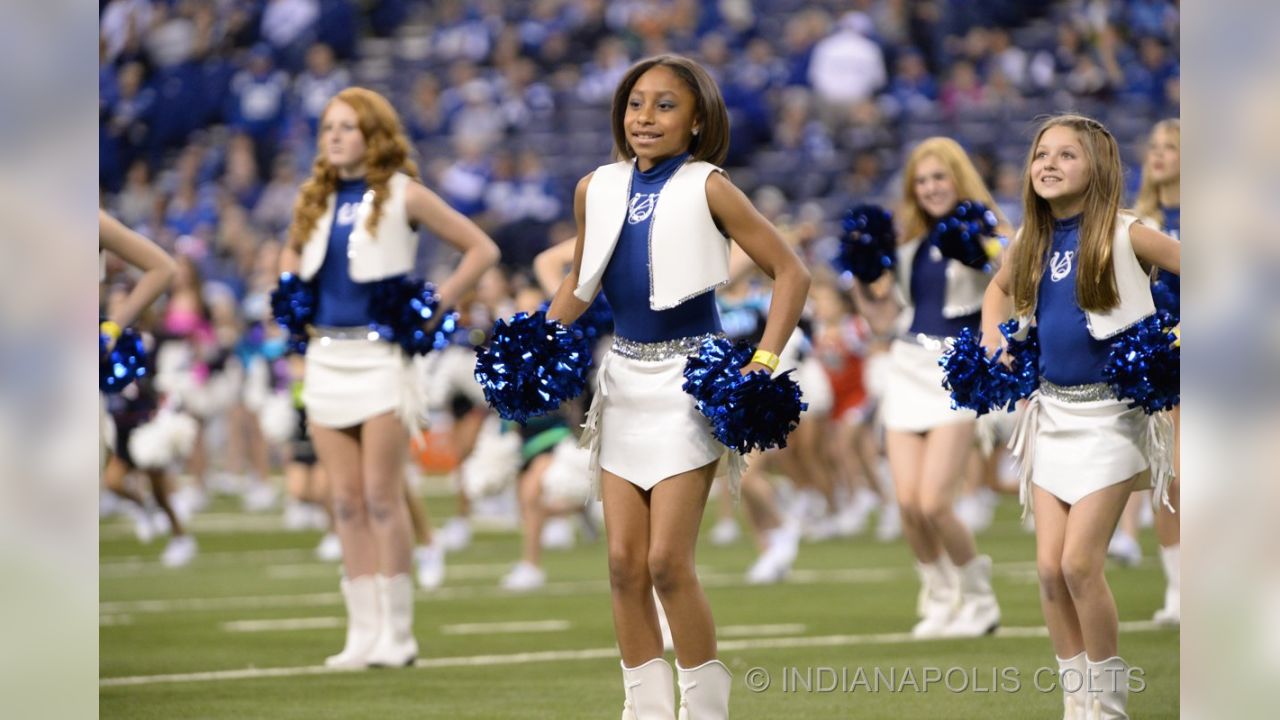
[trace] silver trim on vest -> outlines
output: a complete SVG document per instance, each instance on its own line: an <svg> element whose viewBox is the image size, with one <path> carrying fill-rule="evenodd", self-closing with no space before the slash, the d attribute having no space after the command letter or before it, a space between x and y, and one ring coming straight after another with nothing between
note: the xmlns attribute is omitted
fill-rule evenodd
<svg viewBox="0 0 1280 720"><path fill-rule="evenodd" d="M1114 400L1117 398L1108 383L1096 383L1066 386L1054 384L1041 377L1039 391L1047 397L1061 402L1072 403L1079 403L1106 400Z"/></svg>
<svg viewBox="0 0 1280 720"><path fill-rule="evenodd" d="M702 343L711 338L724 337L723 333L709 333L701 335L692 336L657 342L640 342L617 336L613 338L612 352L624 358L646 362L654 362L663 361L678 357L686 357L696 353Z"/></svg>

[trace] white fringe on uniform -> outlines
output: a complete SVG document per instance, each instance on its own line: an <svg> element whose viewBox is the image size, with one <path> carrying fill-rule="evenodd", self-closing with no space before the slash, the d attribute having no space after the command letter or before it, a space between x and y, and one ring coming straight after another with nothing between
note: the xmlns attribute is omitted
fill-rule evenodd
<svg viewBox="0 0 1280 720"><path fill-rule="evenodd" d="M1019 495L1024 514L1034 505L1030 485L1034 483L1070 505L1097 491L1141 474L1134 487L1135 491L1154 487L1152 502L1158 508L1161 504L1173 511L1167 495L1174 475L1172 461L1173 427L1169 412L1147 415L1141 408L1128 408L1126 401L1116 400L1105 385L1057 386L1042 380L1041 389L1033 393L1018 412L1017 422L1008 446L1018 465Z"/></svg>

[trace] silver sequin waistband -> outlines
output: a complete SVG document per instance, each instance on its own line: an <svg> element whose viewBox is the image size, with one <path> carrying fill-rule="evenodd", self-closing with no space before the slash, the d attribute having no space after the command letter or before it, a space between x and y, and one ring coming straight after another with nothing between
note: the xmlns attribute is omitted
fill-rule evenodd
<svg viewBox="0 0 1280 720"><path fill-rule="evenodd" d="M723 333L709 333L703 335L684 337L666 341L652 342L641 342L615 336L613 340L612 351L622 357L635 360L650 362L664 361L677 357L684 357L694 354L704 341L711 338L723 337Z"/></svg>
<svg viewBox="0 0 1280 720"><path fill-rule="evenodd" d="M382 340L381 336L375 328L367 326L307 326L308 335L313 339L328 340L366 340L375 341Z"/></svg>
<svg viewBox="0 0 1280 720"><path fill-rule="evenodd" d="M1064 386L1055 384L1046 380L1042 377L1040 381L1039 391L1046 396L1055 400L1068 403L1079 403L1113 399L1117 398L1108 383L1098 383Z"/></svg>

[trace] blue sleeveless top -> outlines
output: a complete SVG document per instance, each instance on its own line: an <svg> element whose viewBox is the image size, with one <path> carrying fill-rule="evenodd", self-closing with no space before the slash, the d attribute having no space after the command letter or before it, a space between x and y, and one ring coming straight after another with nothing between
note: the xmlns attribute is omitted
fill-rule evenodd
<svg viewBox="0 0 1280 720"><path fill-rule="evenodd" d="M365 180L340 180L336 191L335 212L324 260L316 276L318 291L315 324L323 326L362 326L372 322L368 308L371 290L371 284L354 282L350 277L348 266L348 249L349 237L355 223L356 211L367 188Z"/></svg>
<svg viewBox="0 0 1280 720"><path fill-rule="evenodd" d="M1078 385L1104 382L1102 371L1109 353L1110 342L1095 339L1089 334L1085 313L1078 304L1076 297L1076 272L1078 264L1081 215L1054 221L1053 239L1039 287L1036 310L1040 350L1040 375L1056 385Z"/></svg>
<svg viewBox="0 0 1280 720"><path fill-rule="evenodd" d="M941 337L955 337L966 327L977 330L980 324L981 311L955 318L946 318L942 312L945 300L947 258L926 238L917 248L912 259L910 292L914 313L909 330L910 335L924 334Z"/></svg>
<svg viewBox="0 0 1280 720"><path fill-rule="evenodd" d="M1165 310L1178 318L1180 307L1180 276L1161 269L1158 273L1157 280L1162 281L1171 292L1171 297L1158 294L1154 296L1158 310ZM1165 219L1165 233L1180 241L1180 206L1161 208Z"/></svg>
<svg viewBox="0 0 1280 720"><path fill-rule="evenodd" d="M618 336L640 342L656 342L721 331L714 291L705 292L670 309L655 311L650 308L650 275L651 271L649 245L653 213L660 193L668 180L689 157L688 152L656 163L649 171L640 171L637 164L633 170L627 216L602 279L602 290L614 314L615 331Z"/></svg>

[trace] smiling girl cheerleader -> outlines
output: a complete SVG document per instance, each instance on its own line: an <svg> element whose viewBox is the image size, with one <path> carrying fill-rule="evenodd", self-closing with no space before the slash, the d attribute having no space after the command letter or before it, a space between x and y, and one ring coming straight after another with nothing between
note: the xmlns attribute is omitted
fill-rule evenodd
<svg viewBox="0 0 1280 720"><path fill-rule="evenodd" d="M1043 122L1030 149L1024 183L1024 225L985 295L982 315L983 345L996 351L1002 341L998 325L1016 312L1021 329L1036 324L1039 340L1039 388L1023 407L1011 446L1021 465L1024 502L1033 505L1041 606L1064 679L1069 669L1088 680L1076 692L1064 681L1065 719L1083 720L1127 718L1128 665L1118 656L1118 614L1104 571L1107 545L1131 492L1155 484L1160 499L1172 474L1170 448L1172 431L1166 413L1149 414L1117 397L1105 374L1112 342L1156 312L1145 265L1178 273L1181 248L1176 240L1139 223L1136 216L1119 210L1123 174L1116 139L1098 122L1081 116L1064 115Z"/></svg>

